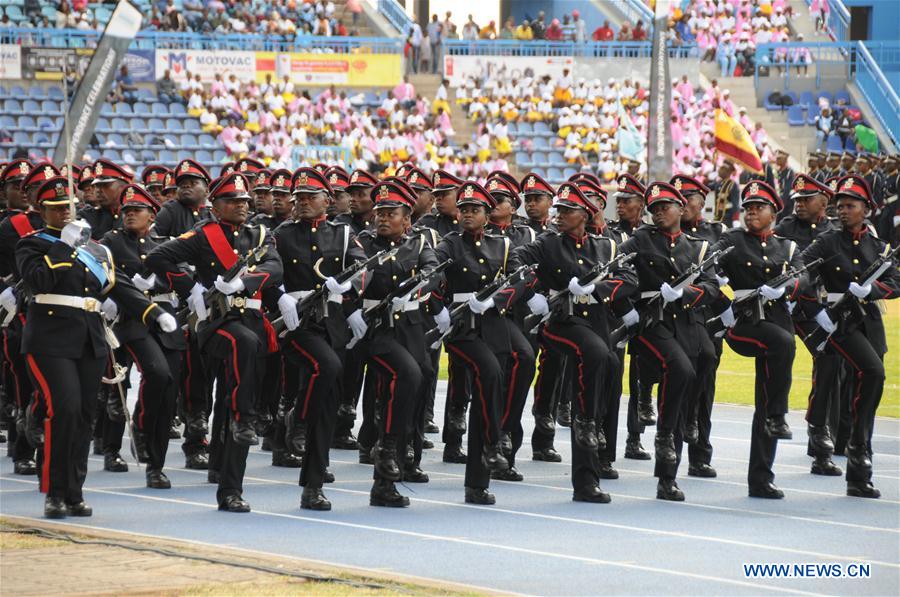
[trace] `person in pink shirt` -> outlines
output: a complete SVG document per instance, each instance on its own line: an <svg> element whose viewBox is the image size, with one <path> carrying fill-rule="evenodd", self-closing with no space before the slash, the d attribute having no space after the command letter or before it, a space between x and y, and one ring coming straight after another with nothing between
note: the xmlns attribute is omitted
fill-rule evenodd
<svg viewBox="0 0 900 597"><path fill-rule="evenodd" d="M411 107L415 104L415 88L409 81L408 76L404 76L402 82L397 85L393 90L394 97L397 99L401 106L407 109Z"/></svg>
<svg viewBox="0 0 900 597"><path fill-rule="evenodd" d="M681 80L677 85L676 89L684 100L689 101L686 99L694 95L693 85L689 81L687 75L683 75Z"/></svg>
<svg viewBox="0 0 900 597"><path fill-rule="evenodd" d="M210 88L211 94L214 96L220 93L224 93L226 91L224 81L221 74L217 73L213 82Z"/></svg>

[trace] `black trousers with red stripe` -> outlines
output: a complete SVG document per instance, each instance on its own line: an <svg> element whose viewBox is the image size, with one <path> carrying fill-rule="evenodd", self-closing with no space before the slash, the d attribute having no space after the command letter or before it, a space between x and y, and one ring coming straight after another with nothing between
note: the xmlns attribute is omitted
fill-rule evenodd
<svg viewBox="0 0 900 597"><path fill-rule="evenodd" d="M700 330L701 351L697 361L696 374L697 390L692 393L695 397L692 403L685 403L685 416L691 416L696 420L698 431L698 443L688 446L689 464L711 464L713 450L710 439L712 422L711 417L714 402L716 373L722 349L722 340L717 338L710 338L704 330Z"/></svg>
<svg viewBox="0 0 900 597"><path fill-rule="evenodd" d="M569 376L565 355L542 344L538 360L538 372L535 386L532 413L535 417L542 416L548 416L555 419L559 401L569 385L567 377ZM533 450L540 450L554 447L555 431L546 431L534 426L531 442Z"/></svg>
<svg viewBox="0 0 900 597"><path fill-rule="evenodd" d="M342 374L342 364L327 338L312 331L298 329L290 334L283 345L283 353L288 370L298 371L299 375L290 377L297 385L288 391L295 396L293 404L296 420L307 423L307 451L300 474L299 483L302 487L322 488L337 414L338 394L335 390Z"/></svg>
<svg viewBox="0 0 900 597"><path fill-rule="evenodd" d="M208 363L199 346L197 334L190 332L188 339L188 348L184 355L182 370L181 398L185 428L182 450L185 455L189 456L197 453L206 452L208 448L207 439L204 435L191 431L197 428L196 421L201 420L208 420L212 407L212 389L214 377L211 373L213 367Z"/></svg>
<svg viewBox="0 0 900 597"><path fill-rule="evenodd" d="M40 476L40 489L51 497L64 499L68 503L73 504L83 500L82 489L86 476L96 396L107 361L106 357L93 357L90 347L86 346L83 357L77 359L33 354L26 355L29 371L38 393L38 399L42 404L40 409L47 415L44 421L44 442Z"/></svg>
<svg viewBox="0 0 900 597"><path fill-rule="evenodd" d="M471 372L463 360L448 350L448 382L444 413L444 425L442 435L442 441L449 446L460 446L462 442L462 435L451 430L448 422L451 412L465 415L471 395L471 389L472 379Z"/></svg>
<svg viewBox="0 0 900 597"><path fill-rule="evenodd" d="M28 442L24 433L18 433L17 424L21 425L20 421L24 416L33 392L33 388L24 355L21 354L21 337L23 324L20 317L15 317L7 328L2 330L2 347L4 360L3 375L3 381L7 400L15 406L15 417L10 421L9 436L8 440L10 444L8 452L16 462L35 459L35 449Z"/></svg>
<svg viewBox="0 0 900 597"><path fill-rule="evenodd" d="M606 449L599 452L600 462L614 463L616 459L616 448L618 432L618 421L623 385L624 363L624 349L612 350L608 352L606 383L601 388L601 401L598 414L598 429L602 429L606 440Z"/></svg>
<svg viewBox="0 0 900 597"><path fill-rule="evenodd" d="M334 436L341 437L350 435L354 426L356 417L348 414L356 411L359 403L360 394L364 386L365 361L361 345L357 344L351 349L346 351L343 358L344 364L340 388L340 408Z"/></svg>
<svg viewBox="0 0 900 597"><path fill-rule="evenodd" d="M573 373L571 383L573 417L578 416L594 421L598 413L598 407L609 359L609 349L604 338L600 337L591 327L565 322L549 322L541 332L541 344L566 358ZM574 441L574 424L571 429L572 457L572 483L575 490L597 485L599 478L599 456L596 450L582 448Z"/></svg>
<svg viewBox="0 0 900 597"><path fill-rule="evenodd" d="M847 361L852 368L853 395L850 403L851 421L850 437L847 446L848 454L871 454L871 438L873 431L875 413L882 397L885 382L884 355L875 349L861 330L857 329L850 333L833 336L828 342L828 351L833 351ZM866 482L871 480L872 470L860 468L854 465L859 461L853 458L848 458L846 478L848 482Z"/></svg>
<svg viewBox="0 0 900 597"><path fill-rule="evenodd" d="M147 470L160 470L164 467L169 441L169 432L174 412L178 389L176 381L180 379L180 369L184 356L182 351L164 349L154 337L148 336L124 344L125 351L140 373L141 379L138 389L138 395L133 416L133 424L137 432L145 434L150 458L147 466Z"/></svg>
<svg viewBox="0 0 900 597"><path fill-rule="evenodd" d="M449 355L472 376L472 405L469 410L468 425L468 446L465 479L465 486L475 488L488 488L490 479L490 473L481 460L485 444L497 444L500 436L500 413L505 365L491 349L483 339L473 335L464 335L445 342L445 347Z"/></svg>
<svg viewBox="0 0 900 597"><path fill-rule="evenodd" d="M504 388L502 394L501 417L500 423L502 432L509 434L512 444L512 451L508 458L510 466L515 465L515 455L523 443L524 431L522 424L522 417L529 389L535 374L535 354L531 345L521 330L512 319L505 320L509 334L511 345L511 355L507 360L504 378Z"/></svg>
<svg viewBox="0 0 900 597"><path fill-rule="evenodd" d="M681 426L682 402L689 391L694 391L693 387L696 377L696 364L687 354L679 340L659 324L648 328L634 338L634 347L642 367L641 376L650 375L660 380L657 391L657 433L673 433L676 455L676 464L666 464L655 461L654 475L659 478L675 478L681 458L682 446L682 431ZM644 368L651 369L648 373Z"/></svg>
<svg viewBox="0 0 900 597"><path fill-rule="evenodd" d="M795 345L793 332L765 319L755 324L738 322L726 335L726 342L737 354L755 358L756 371L755 390L755 408L752 426L751 447L748 475L748 483L752 488L774 481L773 465L778 441L766 433L766 418L787 412L788 398L792 380L792 367L795 355Z"/></svg>

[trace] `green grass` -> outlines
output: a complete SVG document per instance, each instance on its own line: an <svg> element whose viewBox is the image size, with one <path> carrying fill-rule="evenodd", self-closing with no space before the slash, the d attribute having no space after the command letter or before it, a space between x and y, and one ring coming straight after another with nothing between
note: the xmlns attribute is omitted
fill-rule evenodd
<svg viewBox="0 0 900 597"><path fill-rule="evenodd" d="M884 321L889 351L885 356L886 379L883 396L876 415L888 417L900 418L900 300L884 301L887 311ZM734 353L725 345L717 376L716 402L752 405L754 400L754 359L742 357ZM790 396L790 406L792 410L805 410L811 385L812 358L798 338L796 356L793 368L793 381ZM446 354L442 352L440 378L446 379Z"/></svg>

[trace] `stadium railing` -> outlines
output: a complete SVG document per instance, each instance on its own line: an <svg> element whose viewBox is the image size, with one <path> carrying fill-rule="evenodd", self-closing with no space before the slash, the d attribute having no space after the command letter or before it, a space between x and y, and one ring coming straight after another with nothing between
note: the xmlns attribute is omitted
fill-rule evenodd
<svg viewBox="0 0 900 597"><path fill-rule="evenodd" d="M410 31L413 23L412 19L407 15L404 8L395 0L378 0L378 10L392 26L396 28L401 33L405 35Z"/></svg>
<svg viewBox="0 0 900 597"><path fill-rule="evenodd" d="M849 41L849 30L851 17L849 11L841 0L827 0L829 8L829 12L827 21L825 25L831 37L836 41ZM805 0L807 5L811 5L811 0Z"/></svg>
<svg viewBox="0 0 900 597"><path fill-rule="evenodd" d="M622 12L633 26L638 20L642 20L647 30L651 31L654 21L654 12L646 3L641 0L608 0L608 3L614 5L620 12Z"/></svg>
<svg viewBox="0 0 900 597"><path fill-rule="evenodd" d="M391 38L301 36L293 38L256 34L206 35L197 33L141 31L132 43L132 49L181 49L204 50L263 51L326 51L336 53L401 53L403 40ZM70 48L88 48L96 46L101 35L100 31L87 31L75 29L27 28L8 27L0 29L0 42L43 47Z"/></svg>
<svg viewBox="0 0 900 597"><path fill-rule="evenodd" d="M900 101L895 85L893 87L869 51L867 43L859 42L856 57L856 85L866 100L896 147L900 141ZM897 47L894 51L896 56Z"/></svg>
<svg viewBox="0 0 900 597"><path fill-rule="evenodd" d="M294 168L299 167L304 161L312 163L321 162L332 163L338 160L345 168L350 167L352 158L350 152L347 148L339 146L311 145L295 146L291 153L291 158Z"/></svg>
<svg viewBox="0 0 900 597"><path fill-rule="evenodd" d="M444 55L534 56L620 57L635 58L647 58L651 56L652 46L651 42L579 42L569 41L565 42L506 40L444 40L443 45ZM696 44L686 44L678 46L669 45L669 56L682 58L698 56Z"/></svg>

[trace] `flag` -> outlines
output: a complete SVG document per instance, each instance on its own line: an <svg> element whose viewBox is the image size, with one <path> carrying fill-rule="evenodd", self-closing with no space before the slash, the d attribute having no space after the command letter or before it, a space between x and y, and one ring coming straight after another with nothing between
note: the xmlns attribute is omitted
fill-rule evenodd
<svg viewBox="0 0 900 597"><path fill-rule="evenodd" d="M619 126L616 134L616 138L619 154L630 159L640 161L640 156L643 150L644 142L644 138L639 132L628 114L620 102L618 110Z"/></svg>
<svg viewBox="0 0 900 597"><path fill-rule="evenodd" d="M874 130L863 125L857 125L855 128L856 143L863 149L871 153L878 153L879 149L879 145L877 135Z"/></svg>
<svg viewBox="0 0 900 597"><path fill-rule="evenodd" d="M742 125L730 117L722 109L715 109L715 147L718 152L735 161L744 168L759 174L763 174L763 165L749 134Z"/></svg>

